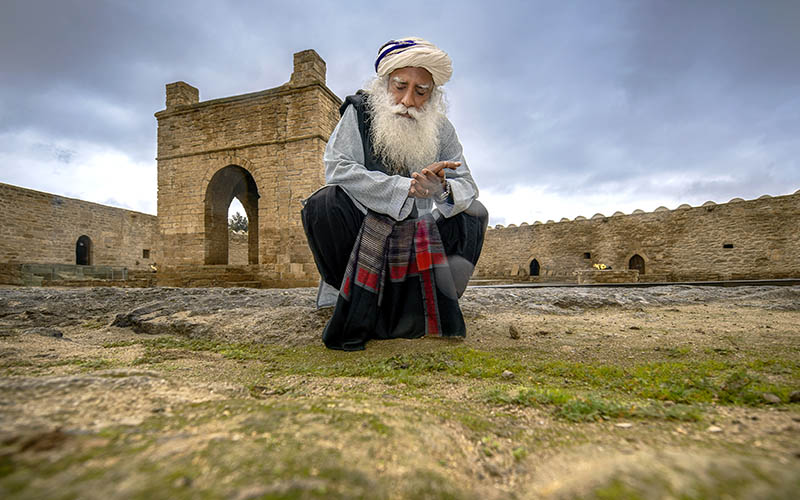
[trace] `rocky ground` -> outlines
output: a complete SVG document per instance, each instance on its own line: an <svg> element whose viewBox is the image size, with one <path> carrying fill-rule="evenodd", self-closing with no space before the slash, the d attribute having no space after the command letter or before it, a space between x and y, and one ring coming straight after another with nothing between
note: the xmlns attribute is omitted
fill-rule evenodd
<svg viewBox="0 0 800 500"><path fill-rule="evenodd" d="M313 308L314 290L53 288L0 288L0 498L797 498L800 478L800 287L711 287L669 286L641 289L599 288L469 289L461 302L468 328L466 340L423 339L370 342L365 352L347 353L326 350L319 339L330 312Z"/></svg>

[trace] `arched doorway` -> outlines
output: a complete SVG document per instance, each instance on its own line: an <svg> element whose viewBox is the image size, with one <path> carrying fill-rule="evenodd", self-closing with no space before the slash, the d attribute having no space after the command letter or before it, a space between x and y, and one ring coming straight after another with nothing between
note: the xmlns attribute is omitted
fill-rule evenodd
<svg viewBox="0 0 800 500"><path fill-rule="evenodd" d="M92 243L90 238L85 235L81 235L78 239L76 243L76 265L91 265L92 258Z"/></svg>
<svg viewBox="0 0 800 500"><path fill-rule="evenodd" d="M539 276L540 274L540 265L537 259L533 259L530 263L529 270L529 275L532 276Z"/></svg>
<svg viewBox="0 0 800 500"><path fill-rule="evenodd" d="M228 264L228 209L233 199L237 198L245 210L248 221L248 264L258 264L258 202L259 196L255 180L247 170L237 165L230 165L221 169L214 174L207 188L205 198L205 234L204 238L205 248L205 264Z"/></svg>
<svg viewBox="0 0 800 500"><path fill-rule="evenodd" d="M629 266L628 266L630 270L638 270L639 274L645 274L645 263L643 258L640 255L636 254L630 258L629 262Z"/></svg>

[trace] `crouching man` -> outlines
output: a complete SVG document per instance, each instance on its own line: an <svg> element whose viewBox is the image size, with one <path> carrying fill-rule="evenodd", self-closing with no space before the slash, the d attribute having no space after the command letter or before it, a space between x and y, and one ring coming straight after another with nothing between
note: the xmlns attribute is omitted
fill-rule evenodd
<svg viewBox="0 0 800 500"><path fill-rule="evenodd" d="M442 85L450 79L453 70L448 54L421 38L411 37L387 42L379 49L375 65L377 75L367 89L348 97L340 109L341 119L329 139L324 156L326 185L306 200L301 214L306 236L322 279L317 306L337 305L322 335L327 348L360 351L368 339L413 338L424 336L464 337L467 332L458 302L478 261L488 220L486 208L477 200L478 190L465 161L454 127L445 115Z"/></svg>

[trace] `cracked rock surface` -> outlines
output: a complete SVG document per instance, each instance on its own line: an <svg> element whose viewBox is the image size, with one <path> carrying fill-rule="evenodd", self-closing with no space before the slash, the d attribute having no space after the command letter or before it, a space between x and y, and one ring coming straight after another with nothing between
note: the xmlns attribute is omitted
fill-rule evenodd
<svg viewBox="0 0 800 500"><path fill-rule="evenodd" d="M23 329L30 333L58 336L58 328L94 321L144 334L173 334L199 338L210 337L296 345L315 341L330 314L330 310L315 310L315 290L309 288L260 290L241 288L226 289L220 288L188 289L169 288L131 289L97 287L76 289L18 288L0 289L0 333ZM547 288L470 288L459 301L466 318L497 313L558 314L575 314L602 308L640 309L646 307L713 304L725 307L757 308L790 311L800 310L800 288L778 286L729 287L665 286L646 288L587 288L569 287Z"/></svg>
<svg viewBox="0 0 800 500"><path fill-rule="evenodd" d="M794 498L800 487L800 286L701 287L680 285L645 288L469 288L460 301L467 325L467 338L371 341L364 352L346 353L324 349L320 335L332 311L314 308L316 289L242 289L0 288L0 498L557 498Z"/></svg>

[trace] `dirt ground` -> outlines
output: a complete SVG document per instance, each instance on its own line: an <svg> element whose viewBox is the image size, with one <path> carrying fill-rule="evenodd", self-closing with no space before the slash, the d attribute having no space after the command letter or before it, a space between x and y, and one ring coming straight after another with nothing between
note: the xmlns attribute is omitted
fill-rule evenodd
<svg viewBox="0 0 800 500"><path fill-rule="evenodd" d="M319 339L331 310L315 310L313 289L259 290L244 289L0 288L0 498L797 498L800 483L800 286L718 287L666 286L649 288L469 288L461 302L469 333L464 340L431 339L372 341L363 352L348 353L326 350Z"/></svg>

